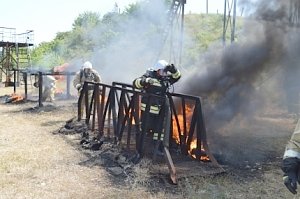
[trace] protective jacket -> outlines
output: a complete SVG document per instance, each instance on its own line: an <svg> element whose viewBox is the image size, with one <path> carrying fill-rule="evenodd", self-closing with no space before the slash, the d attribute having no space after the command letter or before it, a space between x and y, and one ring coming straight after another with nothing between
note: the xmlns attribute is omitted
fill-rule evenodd
<svg viewBox="0 0 300 199"><path fill-rule="evenodd" d="M176 69L176 71L170 75L166 76L161 76L154 70L148 69L146 73L133 81L133 84L135 88L142 89L147 93L163 96L165 95L170 85L174 84L176 82L180 79L181 75L180 71ZM150 113L156 114L160 114L159 113L161 106L164 102L164 100L159 98L154 98L152 97L150 102ZM147 99L148 98L143 97L141 101L141 110L144 111L146 107Z"/></svg>
<svg viewBox="0 0 300 199"><path fill-rule="evenodd" d="M43 84L45 87L52 88L56 88L56 80L53 76L49 75L45 75L47 76L44 76L43 80Z"/></svg>
<svg viewBox="0 0 300 199"><path fill-rule="evenodd" d="M165 115L161 110L162 106L165 102L165 95L170 85L174 84L176 82L180 79L181 75L180 71L178 70L172 65L172 70L171 75L166 75L167 73L166 71L164 75L160 75L159 71L148 69L146 73L140 77L135 79L133 82L133 86L136 88L141 89L147 93L162 96L162 98L156 97L145 97L147 96L142 97L141 102L142 119L142 123L147 122L149 125L149 129L146 129L147 133L150 130L153 134L153 140L159 140L164 141L163 123ZM145 116L144 111L145 113L147 102L150 106L150 113L149 120L145 122ZM162 71L166 69L160 69Z"/></svg>
<svg viewBox="0 0 300 199"><path fill-rule="evenodd" d="M89 72L84 72L86 71L82 68L81 70L77 72L74 78L73 83L74 87L78 90L78 95L80 95L80 93L83 87L85 81L93 82L96 83L100 83L101 81L101 77L97 71L91 68L90 68ZM88 88L88 102L85 101L85 98L83 98L80 105L81 107L81 118L83 115L85 105L85 103L90 103L92 99L93 91L93 86L90 88Z"/></svg>
<svg viewBox="0 0 300 199"><path fill-rule="evenodd" d="M73 86L78 90L82 87L85 81L95 82L96 83L100 83L101 81L101 77L97 71L93 69L88 73L85 73L83 69L82 68L81 70L77 72L73 81Z"/></svg>
<svg viewBox="0 0 300 199"><path fill-rule="evenodd" d="M296 158L300 159L300 119L299 119L297 124L291 137L291 138L288 142L286 146L284 154L283 159L290 158Z"/></svg>
<svg viewBox="0 0 300 199"><path fill-rule="evenodd" d="M56 82L56 80L53 76L49 75L45 75L44 77L43 75L43 82L42 84L43 86L42 101L46 101L49 97L50 102L53 102L55 99ZM37 87L38 87L39 83L38 81L33 84Z"/></svg>
<svg viewBox="0 0 300 199"><path fill-rule="evenodd" d="M285 185L291 193L296 194L297 194L297 184L300 183L300 131L300 119L299 119L290 140L287 143L283 157L282 166L281 166L283 173L284 171L283 180Z"/></svg>

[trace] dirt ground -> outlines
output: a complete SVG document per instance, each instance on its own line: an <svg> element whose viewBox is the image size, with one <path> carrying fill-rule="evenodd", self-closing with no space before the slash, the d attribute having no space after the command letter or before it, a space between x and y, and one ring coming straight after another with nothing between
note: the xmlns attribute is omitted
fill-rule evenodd
<svg viewBox="0 0 300 199"><path fill-rule="evenodd" d="M281 159L285 145L291 134L295 125L295 117L284 113L283 114L263 115L254 121L240 121L224 129L224 136L214 145L220 145L219 147L212 145L212 148L223 148L222 152L216 153L216 157L226 172L216 174L190 177L183 177L179 179L178 185L173 185L160 180L164 177L150 174L145 165L151 165L151 160L145 159L139 164L135 166L135 174L119 180L103 167L96 164L84 164L92 157L75 144L80 142L76 137L61 135L56 132L65 125L66 121L76 116L76 100L58 101L54 104L46 103L39 109L37 102L15 103L4 103L3 96L12 94L13 89L0 87L0 113L1 117L0 124L0 199L22 198L86 198L202 198L271 198L299 198L291 194L284 186L282 182L282 172L280 168ZM230 135L241 131L249 132L235 137L234 141Z"/></svg>

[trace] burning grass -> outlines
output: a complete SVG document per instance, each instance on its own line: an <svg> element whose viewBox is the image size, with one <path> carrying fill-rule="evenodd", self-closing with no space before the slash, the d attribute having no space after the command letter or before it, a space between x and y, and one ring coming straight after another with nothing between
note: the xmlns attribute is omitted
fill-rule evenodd
<svg viewBox="0 0 300 199"><path fill-rule="evenodd" d="M1 96L0 100L4 102L2 103L11 103L16 104L25 102L24 96L21 95L16 93L11 93L13 94Z"/></svg>

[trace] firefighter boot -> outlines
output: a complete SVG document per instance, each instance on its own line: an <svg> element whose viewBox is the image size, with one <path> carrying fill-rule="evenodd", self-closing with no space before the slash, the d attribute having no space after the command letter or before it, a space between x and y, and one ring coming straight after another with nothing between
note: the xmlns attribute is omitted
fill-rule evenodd
<svg viewBox="0 0 300 199"><path fill-rule="evenodd" d="M164 147L162 141L157 140L157 141L154 142L154 155L163 156L164 154Z"/></svg>

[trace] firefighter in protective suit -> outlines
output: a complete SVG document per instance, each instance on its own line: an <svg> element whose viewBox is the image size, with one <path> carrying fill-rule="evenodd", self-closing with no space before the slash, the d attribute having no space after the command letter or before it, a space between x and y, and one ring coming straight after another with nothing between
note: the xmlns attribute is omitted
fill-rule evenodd
<svg viewBox="0 0 300 199"><path fill-rule="evenodd" d="M154 66L154 67L147 70L145 74L138 78L133 81L133 85L135 88L144 90L147 93L153 94L161 96L165 96L166 93L170 85L174 84L176 82L180 79L181 75L180 71L173 65L164 60L159 60ZM159 151L161 152L163 148L162 142L164 138L163 129L164 112L161 111L161 107L165 100L159 99L155 99L151 96L149 103L150 103L149 120L145 121L145 116L144 112L146 107L146 104L148 100L147 97L142 97L141 102L141 109L142 113L141 116L141 122L148 122L149 129L146 129L147 133L153 136L154 143L159 143ZM142 129L143 132L145 129Z"/></svg>
<svg viewBox="0 0 300 199"><path fill-rule="evenodd" d="M282 169L284 173L283 180L285 185L291 193L296 194L297 194L297 183L300 183L300 119L299 119L290 140L287 143L283 157L282 165Z"/></svg>
<svg viewBox="0 0 300 199"><path fill-rule="evenodd" d="M80 70L76 74L73 81L73 86L77 89L78 93L79 96L80 94L80 93L83 87L85 81L100 83L101 81L101 77L97 71L93 69L92 64L91 62L87 61L85 61ZM93 92L93 88L92 88L88 91L89 100L90 102ZM83 98L81 107L84 108L85 100L85 98ZM83 108L81 112L83 115Z"/></svg>
<svg viewBox="0 0 300 199"><path fill-rule="evenodd" d="M43 86L42 101L45 102L48 98L50 102L54 102L55 100L56 81L56 80L53 76L49 75L45 75L44 77L43 75L43 80L42 82ZM39 81L36 81L34 84L34 85L37 89L39 86Z"/></svg>

